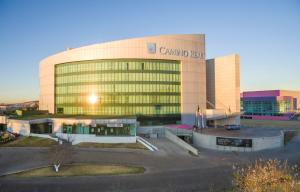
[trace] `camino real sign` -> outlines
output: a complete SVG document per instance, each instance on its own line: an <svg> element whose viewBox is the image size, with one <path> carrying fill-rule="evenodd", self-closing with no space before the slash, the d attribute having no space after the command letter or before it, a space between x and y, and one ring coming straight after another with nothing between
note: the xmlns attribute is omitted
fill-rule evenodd
<svg viewBox="0 0 300 192"><path fill-rule="evenodd" d="M225 146L242 147L250 147L251 149L252 145L252 139L247 139L233 138L217 137L216 138L216 144L218 145Z"/></svg>
<svg viewBox="0 0 300 192"><path fill-rule="evenodd" d="M169 55L176 56L185 57L196 58L194 59L200 58L204 59L204 53L193 50L176 49L167 47L165 46L161 46L157 48L156 43L147 43L147 47L148 53L152 54L156 54L157 50L159 54L164 55Z"/></svg>

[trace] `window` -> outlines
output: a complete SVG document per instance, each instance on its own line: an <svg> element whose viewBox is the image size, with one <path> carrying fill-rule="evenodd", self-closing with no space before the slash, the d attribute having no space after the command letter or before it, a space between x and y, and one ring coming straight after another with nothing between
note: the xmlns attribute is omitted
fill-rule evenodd
<svg viewBox="0 0 300 192"><path fill-rule="evenodd" d="M117 59L115 60L104 60L84 61L59 64L55 66L55 104L56 112L62 114L66 114L107 115L134 115L138 114L145 115L154 115L158 114L156 105L160 106L159 115L170 114L180 114L180 62L176 61L160 60L134 59ZM99 102L94 105L90 105L87 101L87 96L92 92L98 96Z"/></svg>
<svg viewBox="0 0 300 192"><path fill-rule="evenodd" d="M141 70L144 70L144 63L141 63Z"/></svg>

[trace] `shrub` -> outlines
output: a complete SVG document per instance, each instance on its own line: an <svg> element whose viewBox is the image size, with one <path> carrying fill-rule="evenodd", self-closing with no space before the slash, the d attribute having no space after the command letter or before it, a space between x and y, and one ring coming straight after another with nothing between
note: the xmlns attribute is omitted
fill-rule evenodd
<svg viewBox="0 0 300 192"><path fill-rule="evenodd" d="M283 192L298 191L299 190L297 182L298 170L297 166L288 166L287 161L271 160L264 161L260 159L245 167L232 167L235 169L233 177L233 183L235 191L250 192L272 192L274 191L279 192Z"/></svg>
<svg viewBox="0 0 300 192"><path fill-rule="evenodd" d="M0 144L8 143L9 142L15 140L15 136L11 134L8 132L0 132Z"/></svg>

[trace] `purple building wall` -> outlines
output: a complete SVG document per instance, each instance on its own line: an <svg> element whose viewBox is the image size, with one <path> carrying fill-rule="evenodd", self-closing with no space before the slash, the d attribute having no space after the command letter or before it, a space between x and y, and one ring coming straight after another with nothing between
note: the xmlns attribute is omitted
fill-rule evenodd
<svg viewBox="0 0 300 192"><path fill-rule="evenodd" d="M275 97L280 96L280 90L272 90L268 91L254 91L244 92L242 93L242 97Z"/></svg>

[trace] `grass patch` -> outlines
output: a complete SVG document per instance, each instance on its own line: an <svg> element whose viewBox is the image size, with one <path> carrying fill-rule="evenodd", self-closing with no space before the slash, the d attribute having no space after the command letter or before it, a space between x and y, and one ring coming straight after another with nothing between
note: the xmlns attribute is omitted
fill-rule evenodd
<svg viewBox="0 0 300 192"><path fill-rule="evenodd" d="M97 143L87 142L83 142L76 145L77 146L85 148L121 148L138 149L148 149L145 146L139 143Z"/></svg>
<svg viewBox="0 0 300 192"><path fill-rule="evenodd" d="M30 137L24 137L20 136L15 140L14 141L3 144L0 144L0 147L49 147L57 144L57 142L51 139L36 137L28 136Z"/></svg>
<svg viewBox="0 0 300 192"><path fill-rule="evenodd" d="M55 172L52 166L41 168L35 169L28 171L15 174L12 176L21 177L54 177L73 176L86 176L107 175L113 175L130 174L134 174L141 173L145 172L145 168L141 167L128 166L114 165L89 165L81 164L83 165L78 164L80 165L64 165L57 174L56 172Z"/></svg>

